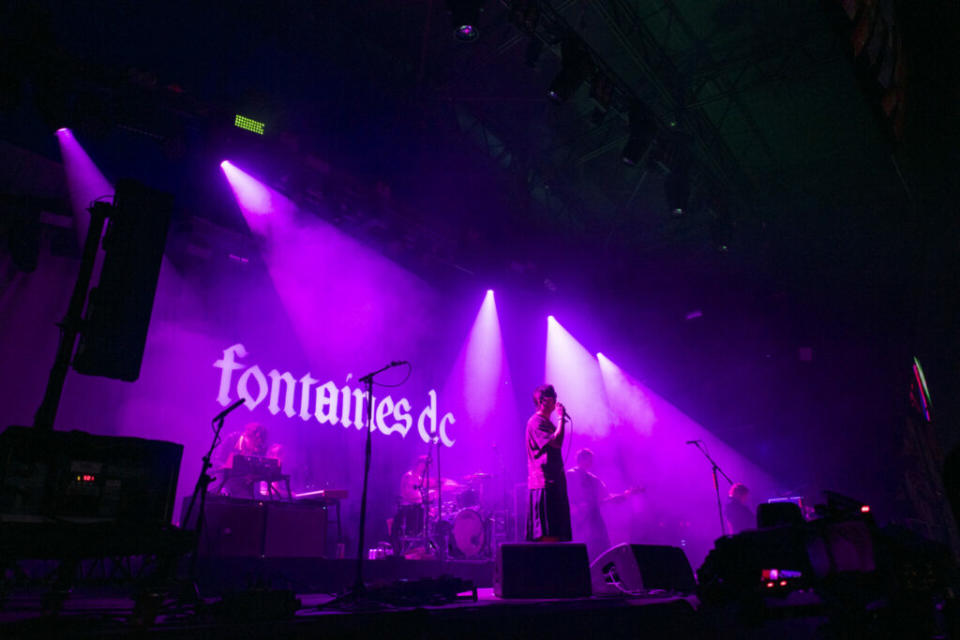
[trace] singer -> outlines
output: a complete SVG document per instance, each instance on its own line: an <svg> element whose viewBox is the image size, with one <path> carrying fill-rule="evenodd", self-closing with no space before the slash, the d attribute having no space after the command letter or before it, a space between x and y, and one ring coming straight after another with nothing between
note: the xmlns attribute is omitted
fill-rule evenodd
<svg viewBox="0 0 960 640"><path fill-rule="evenodd" d="M528 489L529 499L526 535L528 541L571 541L572 537L566 478L561 449L563 443L567 418L562 404L557 404L557 395L552 385L541 385L534 391L533 398L536 410L527 422L526 431L526 447L528 470ZM551 422L550 417L554 410L559 411L559 428Z"/></svg>

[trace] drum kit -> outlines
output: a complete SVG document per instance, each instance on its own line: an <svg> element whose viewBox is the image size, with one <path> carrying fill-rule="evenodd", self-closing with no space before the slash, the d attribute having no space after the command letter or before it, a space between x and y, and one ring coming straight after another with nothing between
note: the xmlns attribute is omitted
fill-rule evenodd
<svg viewBox="0 0 960 640"><path fill-rule="evenodd" d="M493 486L494 475L478 471L459 479L444 478L439 482L432 478L428 487L422 487L423 499L420 504L403 504L399 508L393 524L395 553L411 559L433 557L463 560L488 560L492 558L493 542L505 529L505 513L496 509L498 502ZM428 504L429 508L424 510L422 503Z"/></svg>

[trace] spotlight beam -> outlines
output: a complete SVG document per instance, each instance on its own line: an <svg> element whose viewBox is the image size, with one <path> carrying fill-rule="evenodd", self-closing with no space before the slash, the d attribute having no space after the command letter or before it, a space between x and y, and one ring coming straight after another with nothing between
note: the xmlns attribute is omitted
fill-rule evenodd
<svg viewBox="0 0 960 640"><path fill-rule="evenodd" d="M610 414L600 372L595 359L553 316L548 316L547 344L544 381L554 384L563 403L577 419L576 426L577 432L596 438L603 437L610 432L611 423Z"/></svg>
<svg viewBox="0 0 960 640"><path fill-rule="evenodd" d="M65 169L76 231L79 245L83 246L87 236L90 220L88 209L93 201L99 199L107 199L112 200L115 190L113 186L104 176L74 136L70 129L60 128L56 133Z"/></svg>

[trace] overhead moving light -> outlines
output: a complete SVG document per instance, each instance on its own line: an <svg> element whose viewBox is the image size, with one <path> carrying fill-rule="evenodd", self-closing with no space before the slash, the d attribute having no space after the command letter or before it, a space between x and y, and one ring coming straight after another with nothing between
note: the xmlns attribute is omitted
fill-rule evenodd
<svg viewBox="0 0 960 640"><path fill-rule="evenodd" d="M480 34L477 24L480 12L484 4L484 0L447 0L447 7L451 14L451 20L455 36L458 40L466 42L471 42L477 39Z"/></svg>
<svg viewBox="0 0 960 640"><path fill-rule="evenodd" d="M630 107L629 118L629 126L630 132L628 140L622 152L621 159L627 165L633 166L639 163L655 140L657 129L656 123L648 108L642 104L636 103Z"/></svg>
<svg viewBox="0 0 960 640"><path fill-rule="evenodd" d="M690 197L691 187L691 172L692 158L689 150L679 143L679 141L675 141L675 155L668 169L664 182L664 195L671 215L679 217L686 213Z"/></svg>
<svg viewBox="0 0 960 640"><path fill-rule="evenodd" d="M688 206L690 193L689 164L685 164L673 170L666 178L664 184L664 191L667 203L668 209L672 215L678 217L685 214Z"/></svg>
<svg viewBox="0 0 960 640"><path fill-rule="evenodd" d="M539 21L540 11L539 0L513 0L510 4L510 20L520 29L529 34L533 34Z"/></svg>
<svg viewBox="0 0 960 640"><path fill-rule="evenodd" d="M583 42L574 37L568 37L561 42L561 68L549 86L548 95L555 103L563 103L574 93L587 78L594 66L589 52Z"/></svg>
<svg viewBox="0 0 960 640"><path fill-rule="evenodd" d="M601 70L597 70L590 82L590 92L591 98L597 103L599 110L605 113L608 109L612 101L615 88L614 82L612 78Z"/></svg>
<svg viewBox="0 0 960 640"><path fill-rule="evenodd" d="M708 226L714 248L721 253L729 253L734 227L734 221L728 196L717 188L713 196L707 198L709 215L710 214Z"/></svg>
<svg viewBox="0 0 960 640"><path fill-rule="evenodd" d="M522 32L530 36L525 52L525 63L532 68L536 67L544 43L535 35L540 16L539 0L513 0L510 4L509 13L510 21Z"/></svg>

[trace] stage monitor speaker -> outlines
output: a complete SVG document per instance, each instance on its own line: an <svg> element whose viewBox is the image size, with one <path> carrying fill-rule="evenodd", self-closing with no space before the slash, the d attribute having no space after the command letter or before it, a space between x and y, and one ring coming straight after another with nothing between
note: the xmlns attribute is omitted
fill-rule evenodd
<svg viewBox="0 0 960 640"><path fill-rule="evenodd" d="M692 593L696 587L693 571L683 550L677 547L661 545L644 545L623 543L610 548L592 562L590 570L593 592L598 595L659 591L686 593Z"/></svg>
<svg viewBox="0 0 960 640"><path fill-rule="evenodd" d="M499 545L497 552L494 580L494 591L497 596L503 598L564 598L587 597L591 595L590 572L586 545L579 543L512 543Z"/></svg>

